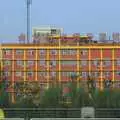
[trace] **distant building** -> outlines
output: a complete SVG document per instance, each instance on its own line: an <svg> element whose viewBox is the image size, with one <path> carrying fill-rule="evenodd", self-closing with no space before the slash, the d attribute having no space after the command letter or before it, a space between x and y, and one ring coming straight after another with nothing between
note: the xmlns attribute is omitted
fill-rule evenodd
<svg viewBox="0 0 120 120"><path fill-rule="evenodd" d="M99 41L102 42L106 42L107 39L108 41L107 34L108 33L99 33Z"/></svg>
<svg viewBox="0 0 120 120"><path fill-rule="evenodd" d="M62 28L52 27L40 27L38 28L34 28L32 29L33 43L41 43L42 44L47 43L48 39L48 36L57 35L61 35L63 31L63 29Z"/></svg>

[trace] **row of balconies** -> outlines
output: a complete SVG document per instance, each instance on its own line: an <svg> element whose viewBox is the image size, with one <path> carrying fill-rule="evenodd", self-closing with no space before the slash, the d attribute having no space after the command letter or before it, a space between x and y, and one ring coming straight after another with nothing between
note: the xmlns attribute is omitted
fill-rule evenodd
<svg viewBox="0 0 120 120"><path fill-rule="evenodd" d="M48 65L50 66L44 65L37 64L39 65L35 66L37 65L30 65L24 66L24 64L20 66L21 65L18 65L14 64L14 69L17 70L23 70L21 71L27 70L31 70L35 71L37 66L37 70L40 71L48 71L46 70L53 71L59 71L59 65L58 64L54 65ZM78 71L78 69L81 71L88 71L89 69L88 65L80 65L79 67L76 65L60 65L60 70L69 71ZM108 66L104 66L100 67L102 66L97 66L91 65L90 69L94 71L94 70L99 71L100 71L102 67L102 70L107 70L105 71L109 70L108 71L110 70L110 72L113 68L113 66L112 65ZM9 71L13 70L13 69L12 65L3 65L3 68L1 69L5 70L9 70ZM120 70L120 64L119 66L115 65L114 67L114 70Z"/></svg>
<svg viewBox="0 0 120 120"><path fill-rule="evenodd" d="M67 71L78 71L78 70L77 69L77 67L73 67L72 66L65 68L66 67L61 67L61 70ZM41 71L47 71L47 68L40 67L36 70ZM49 68L48 72L49 71L59 71L59 68ZM3 66L3 70L10 71L12 71L12 68L4 67ZM88 71L90 69L86 68L79 68L80 70L79 71L84 71ZM24 68L14 67L15 70L19 70L24 71ZM32 71L30 70L35 71L35 68L25 68L25 70ZM107 68L105 70L105 68L101 70L108 71L112 71L112 67L111 68ZM94 68L90 68L94 71L100 71L100 69ZM113 70L117 70L115 71L120 70L120 67L117 67ZM87 67L87 66L86 65L86 67Z"/></svg>
<svg viewBox="0 0 120 120"><path fill-rule="evenodd" d="M60 52L61 55L77 55L77 49L61 49ZM27 56L29 57L30 56L32 57L36 55L36 50L32 49L28 49L30 50L25 50L26 57ZM11 56L13 53L12 49L6 49L2 50L2 52L3 56ZM90 52L91 55L92 53L92 56L100 56L101 52L99 49L91 49ZM23 56L24 54L24 50L21 50L17 49L15 50L14 51L14 56ZM87 56L89 52L88 49L80 49L79 52L80 55L83 56ZM39 50L37 50L37 55L40 56L45 55L47 54L47 50L43 49ZM112 56L112 49L105 49L107 50L103 50L103 56L106 55ZM57 55L59 54L59 50L53 49L51 50L49 50L49 55ZM120 49L116 49L115 52L115 56L119 56L120 54Z"/></svg>
<svg viewBox="0 0 120 120"><path fill-rule="evenodd" d="M37 77L37 81L40 81L42 83L52 82L59 81L58 77L49 77L49 80L45 78L39 77ZM64 76L62 77L61 75L61 78L60 82L64 82L71 81L71 78L69 77ZM23 79L23 77L14 77L14 81L24 81L24 77ZM35 81L36 80L35 77L26 77L25 81L26 80L27 81ZM102 79L105 80L103 79L107 80L112 80L113 78L112 79L112 75L111 77L106 77ZM11 81L13 81L13 78L9 77L7 77L4 79ZM78 80L88 80L88 78L83 77ZM114 79L116 80L120 80L120 77L115 77ZM95 78L95 80L102 80L100 79L102 78L99 77Z"/></svg>
<svg viewBox="0 0 120 120"><path fill-rule="evenodd" d="M70 60L76 61L77 60L84 61L88 61L89 60L89 56L88 56L80 57L82 56L77 57L77 55L60 55L60 57L59 59L59 55L53 55L55 56L52 55L48 57L47 55L39 56L35 57L37 56L31 56L33 57L29 56L25 56L25 59L24 56L16 55L18 56L14 56L14 60L37 60L35 59L40 60L54 60L58 61L60 59L62 62L62 60L66 60L70 61L68 60L72 61ZM90 56L91 60L89 61L92 61L95 62L93 61L100 62L101 59L100 56ZM108 57L107 55L103 57L102 60L103 61L107 61L105 62L109 61L108 62L110 61L111 63L112 59L112 55L111 57ZM13 56L12 55L10 56L3 56L2 59L5 60L13 60ZM120 54L119 56L115 56L114 59L116 61L120 61Z"/></svg>
<svg viewBox="0 0 120 120"><path fill-rule="evenodd" d="M73 49L68 50L62 49L64 50L60 50L60 53L63 55L67 55L65 54L69 55L72 55L77 54L77 50ZM25 54L29 56L33 56L36 55L36 50L31 50L33 49L29 50L25 50ZM37 55L46 55L47 54L47 50L43 49L41 50L37 50ZM49 50L49 55L58 55L59 54L59 50L53 49L54 50ZM15 57L17 55L24 55L24 50L14 50ZM6 50L3 50L3 55L12 55L12 50L8 50L10 49ZM81 55L81 51L82 51L87 54L87 51L85 50L83 51L84 50L81 50L80 49L80 53Z"/></svg>
<svg viewBox="0 0 120 120"><path fill-rule="evenodd" d="M105 59L101 61L96 59L97 60L92 59L94 60L88 60L84 59L78 60L36 60L38 61L34 60L30 60L26 59L28 60L5 60L1 61L3 62L3 65L12 65L12 63L13 63L20 66L24 65L24 61L27 66L32 66L36 64L37 63L39 65L47 65L48 62L50 64L48 65L55 66L60 63L62 65L70 65L68 66L73 65L77 65L78 61L80 65L81 66L85 66L89 64L93 66L97 66L98 67L102 65L102 66L106 67L107 66L111 66L114 62L114 65L118 65L119 67L120 63L120 59L112 60L108 59L110 60L105 60Z"/></svg>
<svg viewBox="0 0 120 120"><path fill-rule="evenodd" d="M8 71L4 71L2 75L2 77L11 77L11 79L13 74L15 78L23 78L23 80L25 76L32 78L35 78L37 74L37 77L41 79L46 79L47 81L49 75L49 78L53 77L57 78L59 76L59 72L51 71L53 72L40 72L36 71L38 72L32 71L24 71L26 72L22 71L12 72ZM66 79L69 78L69 80L72 76L73 75L75 74L76 77L76 75L80 78L88 78L88 76L93 76L91 77L97 78L101 77L101 72L96 72L96 71L89 73L88 71L80 72L79 73L79 74L75 72L67 72L63 71L65 72L60 72L61 77L65 77ZM110 78L113 76L113 72L111 71L103 71L102 73L102 77L107 78L105 77ZM119 78L120 78L120 71L116 71L115 70L114 75L116 79Z"/></svg>
<svg viewBox="0 0 120 120"><path fill-rule="evenodd" d="M77 59L77 54L68 54L64 55L60 54L60 58L64 58L65 57L67 59ZM12 54L10 55L5 55L3 54L2 58L4 59L8 58L9 60L11 58L12 60L13 56ZM14 59L24 59L24 55L14 55ZM39 59L43 58L47 59L47 54L43 54L45 55L37 55L37 59ZM25 58L34 59L35 60L36 59L36 55L26 55ZM59 59L59 54L55 55L49 55L49 58L52 58ZM90 57L91 57L93 58L97 58L100 59L100 55L95 55L95 52L94 54L92 53ZM86 58L86 59L89 58L89 56L87 55L79 55L79 57L83 59ZM110 59L111 57L112 59L112 55L105 54L104 56L103 54L103 58L107 58L106 57ZM119 55L115 55L115 58L120 58L120 53Z"/></svg>

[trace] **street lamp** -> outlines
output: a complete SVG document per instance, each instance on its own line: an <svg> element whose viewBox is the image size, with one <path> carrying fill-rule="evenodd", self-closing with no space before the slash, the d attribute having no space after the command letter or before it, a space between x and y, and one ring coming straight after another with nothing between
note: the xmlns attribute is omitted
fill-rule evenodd
<svg viewBox="0 0 120 120"><path fill-rule="evenodd" d="M29 43L30 37L30 5L32 4L32 0L26 0L26 4L27 12L27 43Z"/></svg>

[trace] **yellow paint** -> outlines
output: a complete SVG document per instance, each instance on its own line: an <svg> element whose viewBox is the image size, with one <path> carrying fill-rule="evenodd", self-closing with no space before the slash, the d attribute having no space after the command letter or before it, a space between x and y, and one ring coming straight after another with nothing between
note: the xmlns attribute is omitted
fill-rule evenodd
<svg viewBox="0 0 120 120"><path fill-rule="evenodd" d="M101 49L100 52L100 59L101 63L100 70L101 75L100 78L100 88L103 89L103 83L102 85L103 79L103 62L102 64L103 58L103 49Z"/></svg>
<svg viewBox="0 0 120 120"><path fill-rule="evenodd" d="M36 48L36 52L35 63L35 74L36 72L35 77L35 81L39 80L37 78L38 73L37 72L38 68L37 70L38 62L38 52Z"/></svg>
<svg viewBox="0 0 120 120"><path fill-rule="evenodd" d="M12 51L12 87L14 88L14 84L15 80L14 81L15 72L14 69L15 71L14 66L14 59L15 61L14 57L15 53L13 48ZM15 95L14 97L15 93L14 95L14 89L12 89L13 90L12 93L12 103L16 102L15 101Z"/></svg>
<svg viewBox="0 0 120 120"><path fill-rule="evenodd" d="M79 60L80 56L79 49L77 49L77 73L79 77L80 67L80 63ZM77 78L77 88L79 88L79 81L80 83L79 78L78 76Z"/></svg>
<svg viewBox="0 0 120 120"><path fill-rule="evenodd" d="M59 71L58 69L59 73L59 83L61 80L61 44L60 46L59 47L58 53L59 51L59 61L58 59L59 63L58 62L59 65ZM60 39L59 41L59 45L60 44L62 43L60 43Z"/></svg>
<svg viewBox="0 0 120 120"><path fill-rule="evenodd" d="M89 47L88 51L89 55L88 54L89 60L89 64L88 62L89 66L89 75L92 75L91 74L91 51ZM91 77L92 76L90 76L90 77Z"/></svg>
<svg viewBox="0 0 120 120"><path fill-rule="evenodd" d="M45 48L43 49L59 49L59 46L45 46L30 44L22 44L24 45L18 44L20 45L16 44L7 44L9 45L5 44L7 45L1 45L2 49L6 49L4 48L10 49L14 49L12 48L17 49L32 49L30 48L35 49L37 48L38 49L42 48L41 49ZM95 45L91 45L77 46L60 46L60 49L83 49L81 48L86 49L90 49L88 48L97 49L102 49L100 48L106 49L104 48L108 49L107 48L111 49L116 48L120 48L120 45L110 45L104 44L106 45L102 44L104 45L99 45L93 44Z"/></svg>
<svg viewBox="0 0 120 120"><path fill-rule="evenodd" d="M26 50L24 48L24 83L26 80Z"/></svg>
<svg viewBox="0 0 120 120"><path fill-rule="evenodd" d="M47 88L49 88L49 76L50 78L49 73L49 49L47 49Z"/></svg>
<svg viewBox="0 0 120 120"><path fill-rule="evenodd" d="M116 50L112 49L112 70L113 78L112 79L114 83L115 80L115 60L114 62L115 58L115 51Z"/></svg>

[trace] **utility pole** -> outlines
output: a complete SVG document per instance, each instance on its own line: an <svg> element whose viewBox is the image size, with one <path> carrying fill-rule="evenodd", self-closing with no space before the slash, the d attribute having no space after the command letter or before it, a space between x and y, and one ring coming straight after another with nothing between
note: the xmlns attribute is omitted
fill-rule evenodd
<svg viewBox="0 0 120 120"><path fill-rule="evenodd" d="M32 4L32 0L26 0L26 4L27 12L27 22L26 20L27 24L27 43L31 42L30 41L30 5Z"/></svg>

